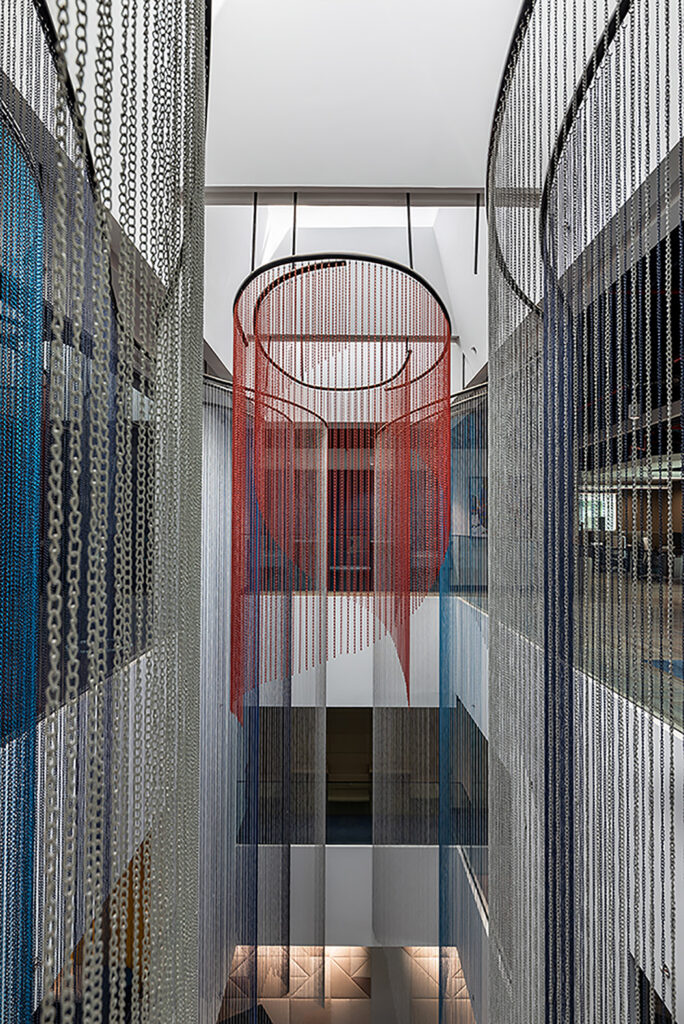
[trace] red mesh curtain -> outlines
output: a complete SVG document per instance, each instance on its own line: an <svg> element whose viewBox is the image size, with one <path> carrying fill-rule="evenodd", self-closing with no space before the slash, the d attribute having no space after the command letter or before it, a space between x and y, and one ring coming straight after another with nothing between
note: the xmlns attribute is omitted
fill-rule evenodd
<svg viewBox="0 0 684 1024"><path fill-rule="evenodd" d="M410 699L410 615L436 583L448 541L450 500L449 317L428 284L403 267L358 256L293 257L258 270L244 285L236 301L234 321L234 459L231 708L240 719L256 685L287 686L293 675L306 673L341 652L355 652L387 632L393 640Z"/></svg>

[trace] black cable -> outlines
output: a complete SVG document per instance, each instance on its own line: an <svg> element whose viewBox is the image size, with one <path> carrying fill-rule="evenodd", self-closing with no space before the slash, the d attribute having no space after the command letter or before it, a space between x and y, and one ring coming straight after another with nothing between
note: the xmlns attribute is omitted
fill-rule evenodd
<svg viewBox="0 0 684 1024"><path fill-rule="evenodd" d="M292 239L292 251L291 255L294 257L296 253L296 242L297 220L297 214L298 194L295 190L293 194L293 216Z"/></svg>
<svg viewBox="0 0 684 1024"><path fill-rule="evenodd" d="M412 228L411 214L410 193L407 191L406 196L407 224L409 266L412 271L414 268L413 251Z"/></svg>
<svg viewBox="0 0 684 1024"><path fill-rule="evenodd" d="M480 210L480 193L477 191L476 198L475 232L474 255L474 274L478 275L478 264L479 242Z"/></svg>
<svg viewBox="0 0 684 1024"><path fill-rule="evenodd" d="M251 245L251 272L254 272L255 268L256 254L256 239L257 219L258 197L258 192L255 190L253 198L252 236Z"/></svg>

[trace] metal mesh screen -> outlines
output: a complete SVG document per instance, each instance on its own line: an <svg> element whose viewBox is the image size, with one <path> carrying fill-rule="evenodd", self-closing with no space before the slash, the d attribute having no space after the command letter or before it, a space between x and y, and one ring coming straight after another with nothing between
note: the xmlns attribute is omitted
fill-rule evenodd
<svg viewBox="0 0 684 1024"><path fill-rule="evenodd" d="M645 1021L682 1019L683 924L679 905L684 867L684 752L682 746L682 676L681 360L684 341L682 278L683 21L681 4L652 0L602 4L565 0L524 4L501 88L491 141L488 173L490 249L490 490L490 1017L498 1021Z"/></svg>

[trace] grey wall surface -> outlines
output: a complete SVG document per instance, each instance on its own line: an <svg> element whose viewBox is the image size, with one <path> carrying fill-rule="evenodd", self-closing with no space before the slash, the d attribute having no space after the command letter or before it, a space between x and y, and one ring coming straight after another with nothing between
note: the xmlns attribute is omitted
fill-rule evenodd
<svg viewBox="0 0 684 1024"><path fill-rule="evenodd" d="M439 941L438 914L438 847L387 846L374 849L371 845L340 846L326 847L326 941L327 945L386 946L437 946ZM316 921L313 904L314 895L309 882L314 847L293 846L291 852L291 942L297 945L313 945L311 929ZM378 876L378 862L383 872ZM412 882L406 886L407 876Z"/></svg>

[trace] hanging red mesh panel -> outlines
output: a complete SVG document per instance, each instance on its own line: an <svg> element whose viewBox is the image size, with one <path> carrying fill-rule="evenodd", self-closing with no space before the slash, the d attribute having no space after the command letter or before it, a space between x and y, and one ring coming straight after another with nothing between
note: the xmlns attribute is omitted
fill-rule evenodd
<svg viewBox="0 0 684 1024"><path fill-rule="evenodd" d="M231 708L241 718L245 696L258 684L283 682L337 654L358 651L386 632L392 637L410 696L410 616L435 583L448 545L450 502L450 324L443 305L426 283L404 267L368 258L343 256L301 257L273 263L252 275L241 289L234 307L234 387Z"/></svg>

